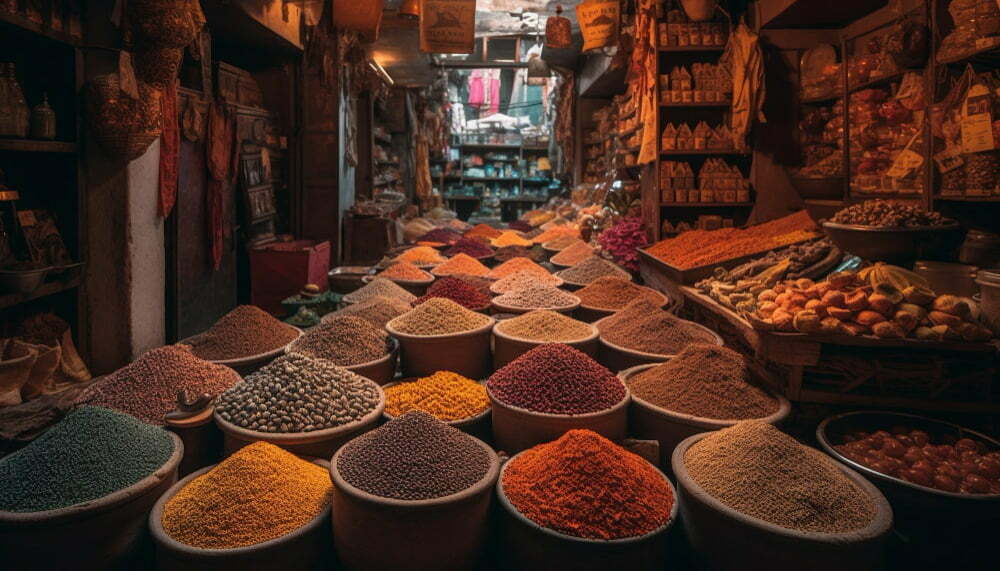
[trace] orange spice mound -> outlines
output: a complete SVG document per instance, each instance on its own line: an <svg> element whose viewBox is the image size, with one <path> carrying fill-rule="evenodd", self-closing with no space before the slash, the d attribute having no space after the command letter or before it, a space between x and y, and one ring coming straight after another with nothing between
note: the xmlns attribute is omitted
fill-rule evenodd
<svg viewBox="0 0 1000 571"><path fill-rule="evenodd" d="M524 271L535 272L541 274L549 274L548 270L537 264L528 258L520 257L516 257L494 268L485 276L492 279L500 279L519 271Z"/></svg>
<svg viewBox="0 0 1000 571"><path fill-rule="evenodd" d="M417 265L423 265L438 264L443 262L447 259L439 253L436 249L426 246L417 246L404 252L395 258L394 261L405 261Z"/></svg>
<svg viewBox="0 0 1000 571"><path fill-rule="evenodd" d="M432 270L432 274L439 276L448 276L458 274L476 276L485 276L491 272L487 267L473 257L463 253L459 253L446 261L437 266Z"/></svg>
<svg viewBox="0 0 1000 571"><path fill-rule="evenodd" d="M580 238L579 230L573 226L561 225L563 226L554 226L544 231L532 239L537 244L543 244L563 237Z"/></svg>
<svg viewBox="0 0 1000 571"><path fill-rule="evenodd" d="M646 251L661 260L680 269L690 269L749 255L763 252L818 236L816 224L805 210L784 217L744 229L726 228L712 231L696 230L685 232L674 238L663 240L649 247Z"/></svg>
<svg viewBox="0 0 1000 571"><path fill-rule="evenodd" d="M415 281L424 281L434 278L428 273L418 268L411 263L406 261L393 262L389 267L376 275L392 280Z"/></svg>
<svg viewBox="0 0 1000 571"><path fill-rule="evenodd" d="M486 224L480 223L468 230L464 235L466 237L478 237L480 236L492 239L501 236L502 232L501 231Z"/></svg>
<svg viewBox="0 0 1000 571"><path fill-rule="evenodd" d="M562 250L550 259L551 263L567 266L572 266L588 258L594 253L594 249L585 242L579 240Z"/></svg>
<svg viewBox="0 0 1000 571"><path fill-rule="evenodd" d="M513 246L517 245L529 247L533 245L532 241L524 238L512 231L505 231L499 236L491 240L492 244L496 247Z"/></svg>
<svg viewBox="0 0 1000 571"><path fill-rule="evenodd" d="M429 241L419 241L415 243L417 246L436 247L442 247L447 245L446 243Z"/></svg>

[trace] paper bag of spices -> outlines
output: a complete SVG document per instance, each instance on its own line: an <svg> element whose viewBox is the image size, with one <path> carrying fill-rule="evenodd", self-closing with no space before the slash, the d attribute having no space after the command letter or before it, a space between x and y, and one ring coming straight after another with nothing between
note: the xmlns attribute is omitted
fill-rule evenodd
<svg viewBox="0 0 1000 571"><path fill-rule="evenodd" d="M583 52L612 45L617 41L620 16L619 0L586 0L575 8L584 42L582 49Z"/></svg>
<svg viewBox="0 0 1000 571"><path fill-rule="evenodd" d="M427 53L473 53L474 49L475 12L476 4L475 0L421 0L420 35L420 50Z"/></svg>

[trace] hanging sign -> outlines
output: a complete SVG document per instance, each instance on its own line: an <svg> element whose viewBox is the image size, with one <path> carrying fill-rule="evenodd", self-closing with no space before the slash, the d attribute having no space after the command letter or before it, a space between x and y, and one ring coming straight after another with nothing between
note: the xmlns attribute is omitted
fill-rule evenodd
<svg viewBox="0 0 1000 571"><path fill-rule="evenodd" d="M448 53L469 54L474 52L474 41L476 0L421 0L420 30L420 50L426 53Z"/></svg>
<svg viewBox="0 0 1000 571"><path fill-rule="evenodd" d="M379 37L384 5L384 0L333 0L332 6L333 10L333 23L336 28L358 32L364 42L375 42Z"/></svg>
<svg viewBox="0 0 1000 571"><path fill-rule="evenodd" d="M970 87L963 105L961 116L961 131L963 152L970 153L994 150L996 146L992 131L991 102L990 92L984 85L977 83Z"/></svg>
<svg viewBox="0 0 1000 571"><path fill-rule="evenodd" d="M620 16L619 0L588 0L576 6L576 12L584 42L582 50L587 51L612 45L617 41Z"/></svg>

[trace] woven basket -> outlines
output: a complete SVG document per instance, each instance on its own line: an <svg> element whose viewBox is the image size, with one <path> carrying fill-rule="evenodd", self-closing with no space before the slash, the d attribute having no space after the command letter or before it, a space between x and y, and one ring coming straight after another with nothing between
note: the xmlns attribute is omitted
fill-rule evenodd
<svg viewBox="0 0 1000 571"><path fill-rule="evenodd" d="M196 12L191 0L133 0L127 4L129 24L138 45L149 48L163 48L167 47L182 48L192 43L202 26L200 5Z"/></svg>
<svg viewBox="0 0 1000 571"><path fill-rule="evenodd" d="M134 68L137 79L145 82L158 89L163 89L176 79L183 56L183 49L171 47L155 48L147 50L135 50L134 55Z"/></svg>
<svg viewBox="0 0 1000 571"><path fill-rule="evenodd" d="M86 104L89 126L94 138L109 156L131 161L141 156L161 134L161 92L145 82L139 81L139 99L133 99L121 91L118 74L106 74L93 79L86 85Z"/></svg>

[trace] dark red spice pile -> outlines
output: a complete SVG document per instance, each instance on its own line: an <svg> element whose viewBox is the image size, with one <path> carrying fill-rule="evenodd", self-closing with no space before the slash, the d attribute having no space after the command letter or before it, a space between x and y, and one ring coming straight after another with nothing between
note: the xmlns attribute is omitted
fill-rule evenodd
<svg viewBox="0 0 1000 571"><path fill-rule="evenodd" d="M462 234L454 230L447 228L436 228L424 234L418 238L417 242L433 242L447 244L453 244L462 238Z"/></svg>
<svg viewBox="0 0 1000 571"><path fill-rule="evenodd" d="M508 224L509 229L518 231L527 232L533 230L533 227L528 222L517 220L518 221L513 221Z"/></svg>
<svg viewBox="0 0 1000 571"><path fill-rule="evenodd" d="M504 404L538 412L557 414L582 414L596 412L608 409L620 402L625 395L625 386L613 373L582 352L562 344L544 344L531 350L495 372L488 380L487 387L493 396Z"/></svg>
<svg viewBox="0 0 1000 571"><path fill-rule="evenodd" d="M493 255L493 249L481 241L474 238L467 238L463 237L454 243L445 253L448 257L463 253L475 258L481 258Z"/></svg>
<svg viewBox="0 0 1000 571"><path fill-rule="evenodd" d="M450 277L445 277L438 280L429 287L425 295L415 300L412 305L416 306L431 298L440 297L449 299L468 309L477 310L489 306L491 300L489 295L462 279Z"/></svg>

